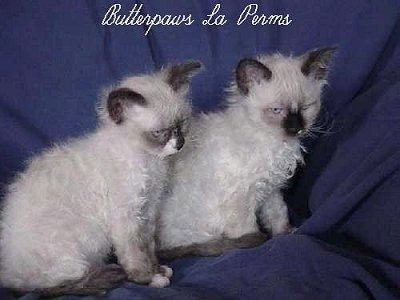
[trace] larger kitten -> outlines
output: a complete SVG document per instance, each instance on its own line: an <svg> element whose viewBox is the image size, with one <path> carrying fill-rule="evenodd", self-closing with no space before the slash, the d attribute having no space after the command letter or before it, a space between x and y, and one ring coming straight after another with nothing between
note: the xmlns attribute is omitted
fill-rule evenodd
<svg viewBox="0 0 400 300"><path fill-rule="evenodd" d="M158 203L167 179L168 156L180 150L184 143L185 121L192 113L187 97L189 77L201 66L199 62L189 61L182 64L169 66L157 73L127 78L107 94L99 111L101 121L97 129L91 134L54 147L31 160L26 170L18 175L14 183L9 186L5 199L1 223L0 257L1 265L0 277L2 285L21 291L36 291L48 296L53 296L66 293L87 294L102 292L118 283L126 277L134 282L162 287L168 284L171 271L168 267L158 265L154 252L155 217ZM121 266L104 264L104 260L113 246Z"/></svg>
<svg viewBox="0 0 400 300"><path fill-rule="evenodd" d="M312 125L319 112L321 91L326 82L328 63L333 52L333 48L323 48L308 52L298 57L287 57L277 54L250 59L244 59L237 64L235 80L230 90L227 109L218 113L203 114L195 121L191 135L193 141L177 158L175 173L169 197L162 204L158 242L158 250L161 257L168 258L192 254L203 255L216 255L229 248L256 246L267 238L258 231L258 224L271 234L276 235L289 231L287 208L282 198L281 189L294 172L298 163L302 161L301 144L298 137Z"/></svg>

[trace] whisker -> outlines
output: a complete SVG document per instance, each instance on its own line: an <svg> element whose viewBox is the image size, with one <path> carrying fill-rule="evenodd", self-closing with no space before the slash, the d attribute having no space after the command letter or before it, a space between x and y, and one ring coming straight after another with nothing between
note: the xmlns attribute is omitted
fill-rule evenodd
<svg viewBox="0 0 400 300"><path fill-rule="evenodd" d="M317 123L308 128L307 131L308 136L316 137L321 134L333 134L338 132L334 131L335 125L335 121L334 119L330 117L329 113L325 110L325 114L319 119Z"/></svg>

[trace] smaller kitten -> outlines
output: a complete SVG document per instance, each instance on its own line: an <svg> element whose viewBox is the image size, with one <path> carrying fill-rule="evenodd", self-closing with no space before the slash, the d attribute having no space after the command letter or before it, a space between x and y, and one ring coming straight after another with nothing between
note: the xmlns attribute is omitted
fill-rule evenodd
<svg viewBox="0 0 400 300"><path fill-rule="evenodd" d="M24 172L18 175L14 183L8 187L2 214L0 248L0 278L2 285L22 292L31 291L38 292L45 296L53 296L65 294L94 294L103 292L119 283L126 278L135 282L160 287L168 285L173 270L165 266L159 266L154 251L154 236L157 207L167 181L168 156L177 152L183 147L186 130L186 120L191 116L191 107L187 99L189 79L202 65L194 60L185 63L169 66L156 73L125 78L118 86L108 92L99 111L101 122L93 133L53 147L32 159ZM104 263L111 248L114 248L120 265Z"/></svg>
<svg viewBox="0 0 400 300"><path fill-rule="evenodd" d="M159 256L167 259L187 255L217 255L228 249L238 247L253 247L263 242L268 237L258 231L260 225L267 234L275 235L290 232L286 205L283 200L281 189L294 173L297 165L303 161L300 137L315 121L321 106L320 100L322 88L326 84L327 68L334 48L323 48L310 51L298 57L289 57L277 54L241 60L236 67L235 78L230 89L227 108L221 112L204 114L195 119L190 134L192 141L176 159L175 170L176 176L172 179L170 195L162 204L159 230L157 234L157 250Z"/></svg>

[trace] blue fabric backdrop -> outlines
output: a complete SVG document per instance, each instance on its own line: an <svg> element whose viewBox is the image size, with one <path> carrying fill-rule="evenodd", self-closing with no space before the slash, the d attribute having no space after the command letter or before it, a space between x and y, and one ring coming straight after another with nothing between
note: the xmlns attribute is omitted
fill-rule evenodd
<svg viewBox="0 0 400 300"><path fill-rule="evenodd" d="M110 299L367 299L395 299L400 297L400 125L400 31L399 24L400 4L399 0L365 1L361 0L339 1L317 0L213 1L205 0L143 1L142 14L191 14L195 22L190 26L154 26L146 37L144 26L101 26L101 20L113 1L7 1L0 4L0 181L2 188L15 172L22 169L26 159L51 144L93 129L96 122L94 107L100 89L127 74L152 70L166 63L192 58L202 60L206 69L193 80L193 101L197 109L204 110L218 107L237 60L246 56L275 51L299 54L311 48L328 45L338 46L324 96L323 120L330 131L309 143L310 147L306 168L300 171L286 195L295 222L301 229L294 235L274 238L262 246L251 250L232 250L217 258L191 258L176 260L171 264L175 271L171 286L161 290L128 283L106 295ZM238 27L236 21L244 7L251 3L258 3L260 14L290 14L293 21L289 26L254 26L247 22ZM200 23L218 2L228 21L224 26L204 26ZM121 12L127 14L137 1L118 1L123 6ZM6 289L0 289L0 298L12 297ZM23 299L37 299L32 293Z"/></svg>

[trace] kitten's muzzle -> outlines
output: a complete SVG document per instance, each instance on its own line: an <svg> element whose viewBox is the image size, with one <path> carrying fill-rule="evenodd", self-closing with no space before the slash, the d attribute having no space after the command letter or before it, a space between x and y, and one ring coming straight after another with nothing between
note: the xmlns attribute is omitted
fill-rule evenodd
<svg viewBox="0 0 400 300"><path fill-rule="evenodd" d="M283 124L282 124L285 131L289 136L295 136L301 133L305 128L305 124L304 119L301 113L299 112L294 112L290 111L287 116L283 119Z"/></svg>
<svg viewBox="0 0 400 300"><path fill-rule="evenodd" d="M185 140L181 130L180 126L179 126L174 129L172 134L174 139L175 137L176 139L176 146L175 146L177 150L180 150L183 146L185 142Z"/></svg>

